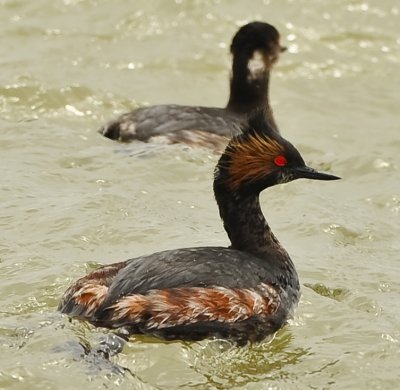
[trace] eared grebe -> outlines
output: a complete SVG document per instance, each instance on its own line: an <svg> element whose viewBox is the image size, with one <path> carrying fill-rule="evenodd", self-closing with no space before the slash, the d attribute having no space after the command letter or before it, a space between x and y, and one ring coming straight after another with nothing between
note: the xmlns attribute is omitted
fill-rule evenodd
<svg viewBox="0 0 400 390"><path fill-rule="evenodd" d="M211 337L231 339L240 345L260 340L279 329L291 314L299 299L299 280L294 266L288 254L271 231L260 209L259 193L267 187L301 178L321 180L334 180L338 177L316 171L306 166L298 151L265 123L264 116L260 114L250 120L248 127L240 134L232 138L221 157L215 170L214 193L225 228L231 242L231 247L199 247L164 251L102 267L75 282L65 293L58 309L73 318L88 321L96 326L117 329L126 334L151 334L165 339L198 340Z"/></svg>
<svg viewBox="0 0 400 390"><path fill-rule="evenodd" d="M127 142L134 140L171 144L178 143L208 147L216 149L226 146L229 138L238 132L247 119L247 115L256 109L261 108L265 110L266 117L272 127L278 130L269 103L269 84L270 70L278 59L280 53L286 49L280 45L280 35L276 28L269 24L261 22L252 22L240 28L233 38L231 46L231 51L233 58L229 100L226 108L204 107L173 105L158 105L140 108L125 114L107 124L98 131L102 134L111 139Z"/></svg>

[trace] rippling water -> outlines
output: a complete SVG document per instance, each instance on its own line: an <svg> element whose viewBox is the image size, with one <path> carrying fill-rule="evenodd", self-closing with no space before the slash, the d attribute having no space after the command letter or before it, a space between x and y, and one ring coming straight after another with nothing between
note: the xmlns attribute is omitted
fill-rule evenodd
<svg viewBox="0 0 400 390"><path fill-rule="evenodd" d="M399 4L393 0L359 1L355 0L185 1L15 0L1 0L0 49L0 139L2 176L0 190L0 263L2 308L0 314L0 388L15 389L99 388L172 389L182 388L233 389L357 388L390 389L398 387L400 354L399 215L400 208L399 73L400 51ZM197 245L227 245L227 241L213 199L211 183L216 156L204 150L193 150L180 146L119 145L98 135L95 130L105 121L137 105L167 102L190 104L225 105L228 93L229 43L238 26L256 18L276 25L289 49L275 69L271 89L272 101L281 132L297 145L310 165L344 177L342 181L332 183L300 181L268 190L262 196L263 209L274 230L295 261L302 283L302 300L291 324L260 345L237 349L224 342L165 343L142 337L135 338L111 363L83 357L83 345L95 345L105 333L84 324L70 323L55 311L59 298L71 281L96 266L163 249ZM118 366L130 369L124 375L118 374Z"/></svg>

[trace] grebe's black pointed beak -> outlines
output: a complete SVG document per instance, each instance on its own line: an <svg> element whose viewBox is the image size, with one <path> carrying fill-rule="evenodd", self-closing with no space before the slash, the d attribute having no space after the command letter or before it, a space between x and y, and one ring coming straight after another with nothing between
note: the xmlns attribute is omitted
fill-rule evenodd
<svg viewBox="0 0 400 390"><path fill-rule="evenodd" d="M280 49L280 51L281 53L286 51L289 49L285 46L281 46Z"/></svg>
<svg viewBox="0 0 400 390"><path fill-rule="evenodd" d="M295 173L297 176L297 178L304 178L316 180L337 180L342 178L333 175L321 172L319 172L314 169L307 166L302 166L304 167L298 167L294 169Z"/></svg>

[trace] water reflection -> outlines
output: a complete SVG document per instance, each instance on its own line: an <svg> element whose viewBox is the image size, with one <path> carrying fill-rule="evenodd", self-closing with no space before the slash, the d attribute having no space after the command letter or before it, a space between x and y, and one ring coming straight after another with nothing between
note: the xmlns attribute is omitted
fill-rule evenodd
<svg viewBox="0 0 400 390"><path fill-rule="evenodd" d="M237 386L241 386L247 383L255 383L287 377L290 366L298 364L301 360L308 352L304 349L291 345L292 337L290 330L284 329L279 332L273 337L259 344L238 348L226 342L218 341L210 341L203 345L194 345L187 353L188 360L195 371L204 376L209 387L214 386L219 389L230 388Z"/></svg>

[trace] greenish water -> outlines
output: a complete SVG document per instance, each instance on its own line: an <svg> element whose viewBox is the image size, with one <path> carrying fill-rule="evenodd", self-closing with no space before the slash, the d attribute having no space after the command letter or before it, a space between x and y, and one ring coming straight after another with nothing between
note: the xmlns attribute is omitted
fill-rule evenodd
<svg viewBox="0 0 400 390"><path fill-rule="evenodd" d="M99 389L120 387L126 389L393 389L399 386L400 336L400 270L399 266L400 158L399 120L400 6L395 0L340 0L200 1L0 0L0 159L2 174L0 189L0 298L0 389ZM229 43L238 25L257 18L276 25L289 49L276 67L271 87L272 102L282 134L298 146L309 165L340 175L344 180L330 183L299 181L268 190L262 196L262 207L275 233L292 256L301 278L303 296L293 322L263 344L237 349L224 342L168 343L136 337L110 365L84 357L80 343L95 345L105 333L84 324L70 323L56 312L57 302L69 283L100 263L108 263L164 249L198 245L227 245L212 193L212 171L218 157L204 150L193 150L180 146L169 147L116 144L98 135L95 130L105 121L136 105L171 102L189 104L225 105L228 93ZM114 372L117 365L130 369L124 376Z"/></svg>

